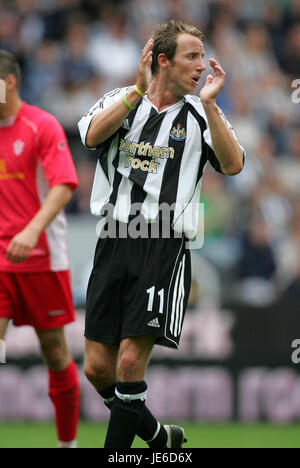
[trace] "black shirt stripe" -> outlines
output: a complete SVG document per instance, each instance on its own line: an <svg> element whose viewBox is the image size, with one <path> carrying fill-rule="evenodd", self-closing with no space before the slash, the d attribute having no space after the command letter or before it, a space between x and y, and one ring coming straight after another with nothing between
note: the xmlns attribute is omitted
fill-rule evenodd
<svg viewBox="0 0 300 468"><path fill-rule="evenodd" d="M168 145L174 149L175 153L174 159L168 159L165 168L161 188L159 203L167 203L171 205L176 201L181 163L186 141L186 139L182 140L176 140L169 135L169 140ZM185 130L187 126L187 121L188 109L187 104L184 104L180 111L175 118L172 123L170 130L174 127L176 128L179 123Z"/></svg>
<svg viewBox="0 0 300 468"><path fill-rule="evenodd" d="M148 143L152 146L154 146L157 138L158 133L162 124L164 118L166 114L166 112L159 114L154 107L152 107L150 113L149 117L145 123L145 124L140 135L138 143ZM132 168L130 172L129 179L134 182L134 185L131 192L131 203L143 203L147 195L143 188L147 178L148 173L139 169L134 169ZM139 155L138 158L142 161L147 160L151 161L153 157L147 155Z"/></svg>

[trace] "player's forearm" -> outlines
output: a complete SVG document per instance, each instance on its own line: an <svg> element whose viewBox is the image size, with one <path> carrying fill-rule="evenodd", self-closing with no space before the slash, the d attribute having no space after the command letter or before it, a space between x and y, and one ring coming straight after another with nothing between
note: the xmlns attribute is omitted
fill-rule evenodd
<svg viewBox="0 0 300 468"><path fill-rule="evenodd" d="M210 130L214 152L219 161L223 173L227 175L234 175L240 173L243 167L243 152L240 147L229 128L228 128L219 112L218 108L215 102L202 102L206 114Z"/></svg>
<svg viewBox="0 0 300 468"><path fill-rule="evenodd" d="M67 185L63 184L64 185L57 185L51 188L46 197L40 209L25 228L33 231L39 235L53 220L61 210L70 200L72 196L72 192L71 188Z"/></svg>
<svg viewBox="0 0 300 468"><path fill-rule="evenodd" d="M86 136L86 146L93 148L106 140L118 130L128 115L130 111L121 98L109 107L95 115L91 122L89 129ZM127 102L134 108L141 98L133 89L127 95Z"/></svg>

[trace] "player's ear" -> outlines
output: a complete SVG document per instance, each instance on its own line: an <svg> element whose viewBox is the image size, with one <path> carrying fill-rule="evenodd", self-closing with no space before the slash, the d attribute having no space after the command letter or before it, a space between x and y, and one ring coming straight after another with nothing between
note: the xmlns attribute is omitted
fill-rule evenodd
<svg viewBox="0 0 300 468"><path fill-rule="evenodd" d="M162 68L164 71L168 66L169 61L168 59L164 53L160 53L157 58L158 63L160 68Z"/></svg>
<svg viewBox="0 0 300 468"><path fill-rule="evenodd" d="M6 76L5 80L6 86L6 90L8 91L12 91L18 88L17 77L15 75L11 74L10 74Z"/></svg>

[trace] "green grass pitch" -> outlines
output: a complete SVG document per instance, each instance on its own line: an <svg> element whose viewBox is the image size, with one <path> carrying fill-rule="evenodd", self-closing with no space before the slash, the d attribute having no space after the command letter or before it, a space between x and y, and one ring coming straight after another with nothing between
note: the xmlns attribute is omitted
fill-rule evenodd
<svg viewBox="0 0 300 468"><path fill-rule="evenodd" d="M181 424L184 426L188 441L184 446L185 449L192 448L300 448L300 424L280 425L274 425L266 423L254 424L245 424L237 423L219 424L187 423L185 422ZM56 448L57 443L53 424L21 423L16 423L4 422L0 424L0 448ZM80 423L77 437L79 448L102 448L104 442L107 424L82 421ZM133 446L135 448L146 448L146 444L136 437Z"/></svg>

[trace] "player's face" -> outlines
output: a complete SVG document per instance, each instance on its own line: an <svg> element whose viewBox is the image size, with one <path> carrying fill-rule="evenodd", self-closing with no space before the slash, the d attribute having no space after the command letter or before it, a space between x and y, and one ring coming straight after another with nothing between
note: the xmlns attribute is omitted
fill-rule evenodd
<svg viewBox="0 0 300 468"><path fill-rule="evenodd" d="M194 93L196 87L199 83L202 72L206 69L203 58L204 56L202 41L198 38L189 34L182 33L177 36L177 46L175 55L170 65L168 72L171 85L176 93L182 95Z"/></svg>

